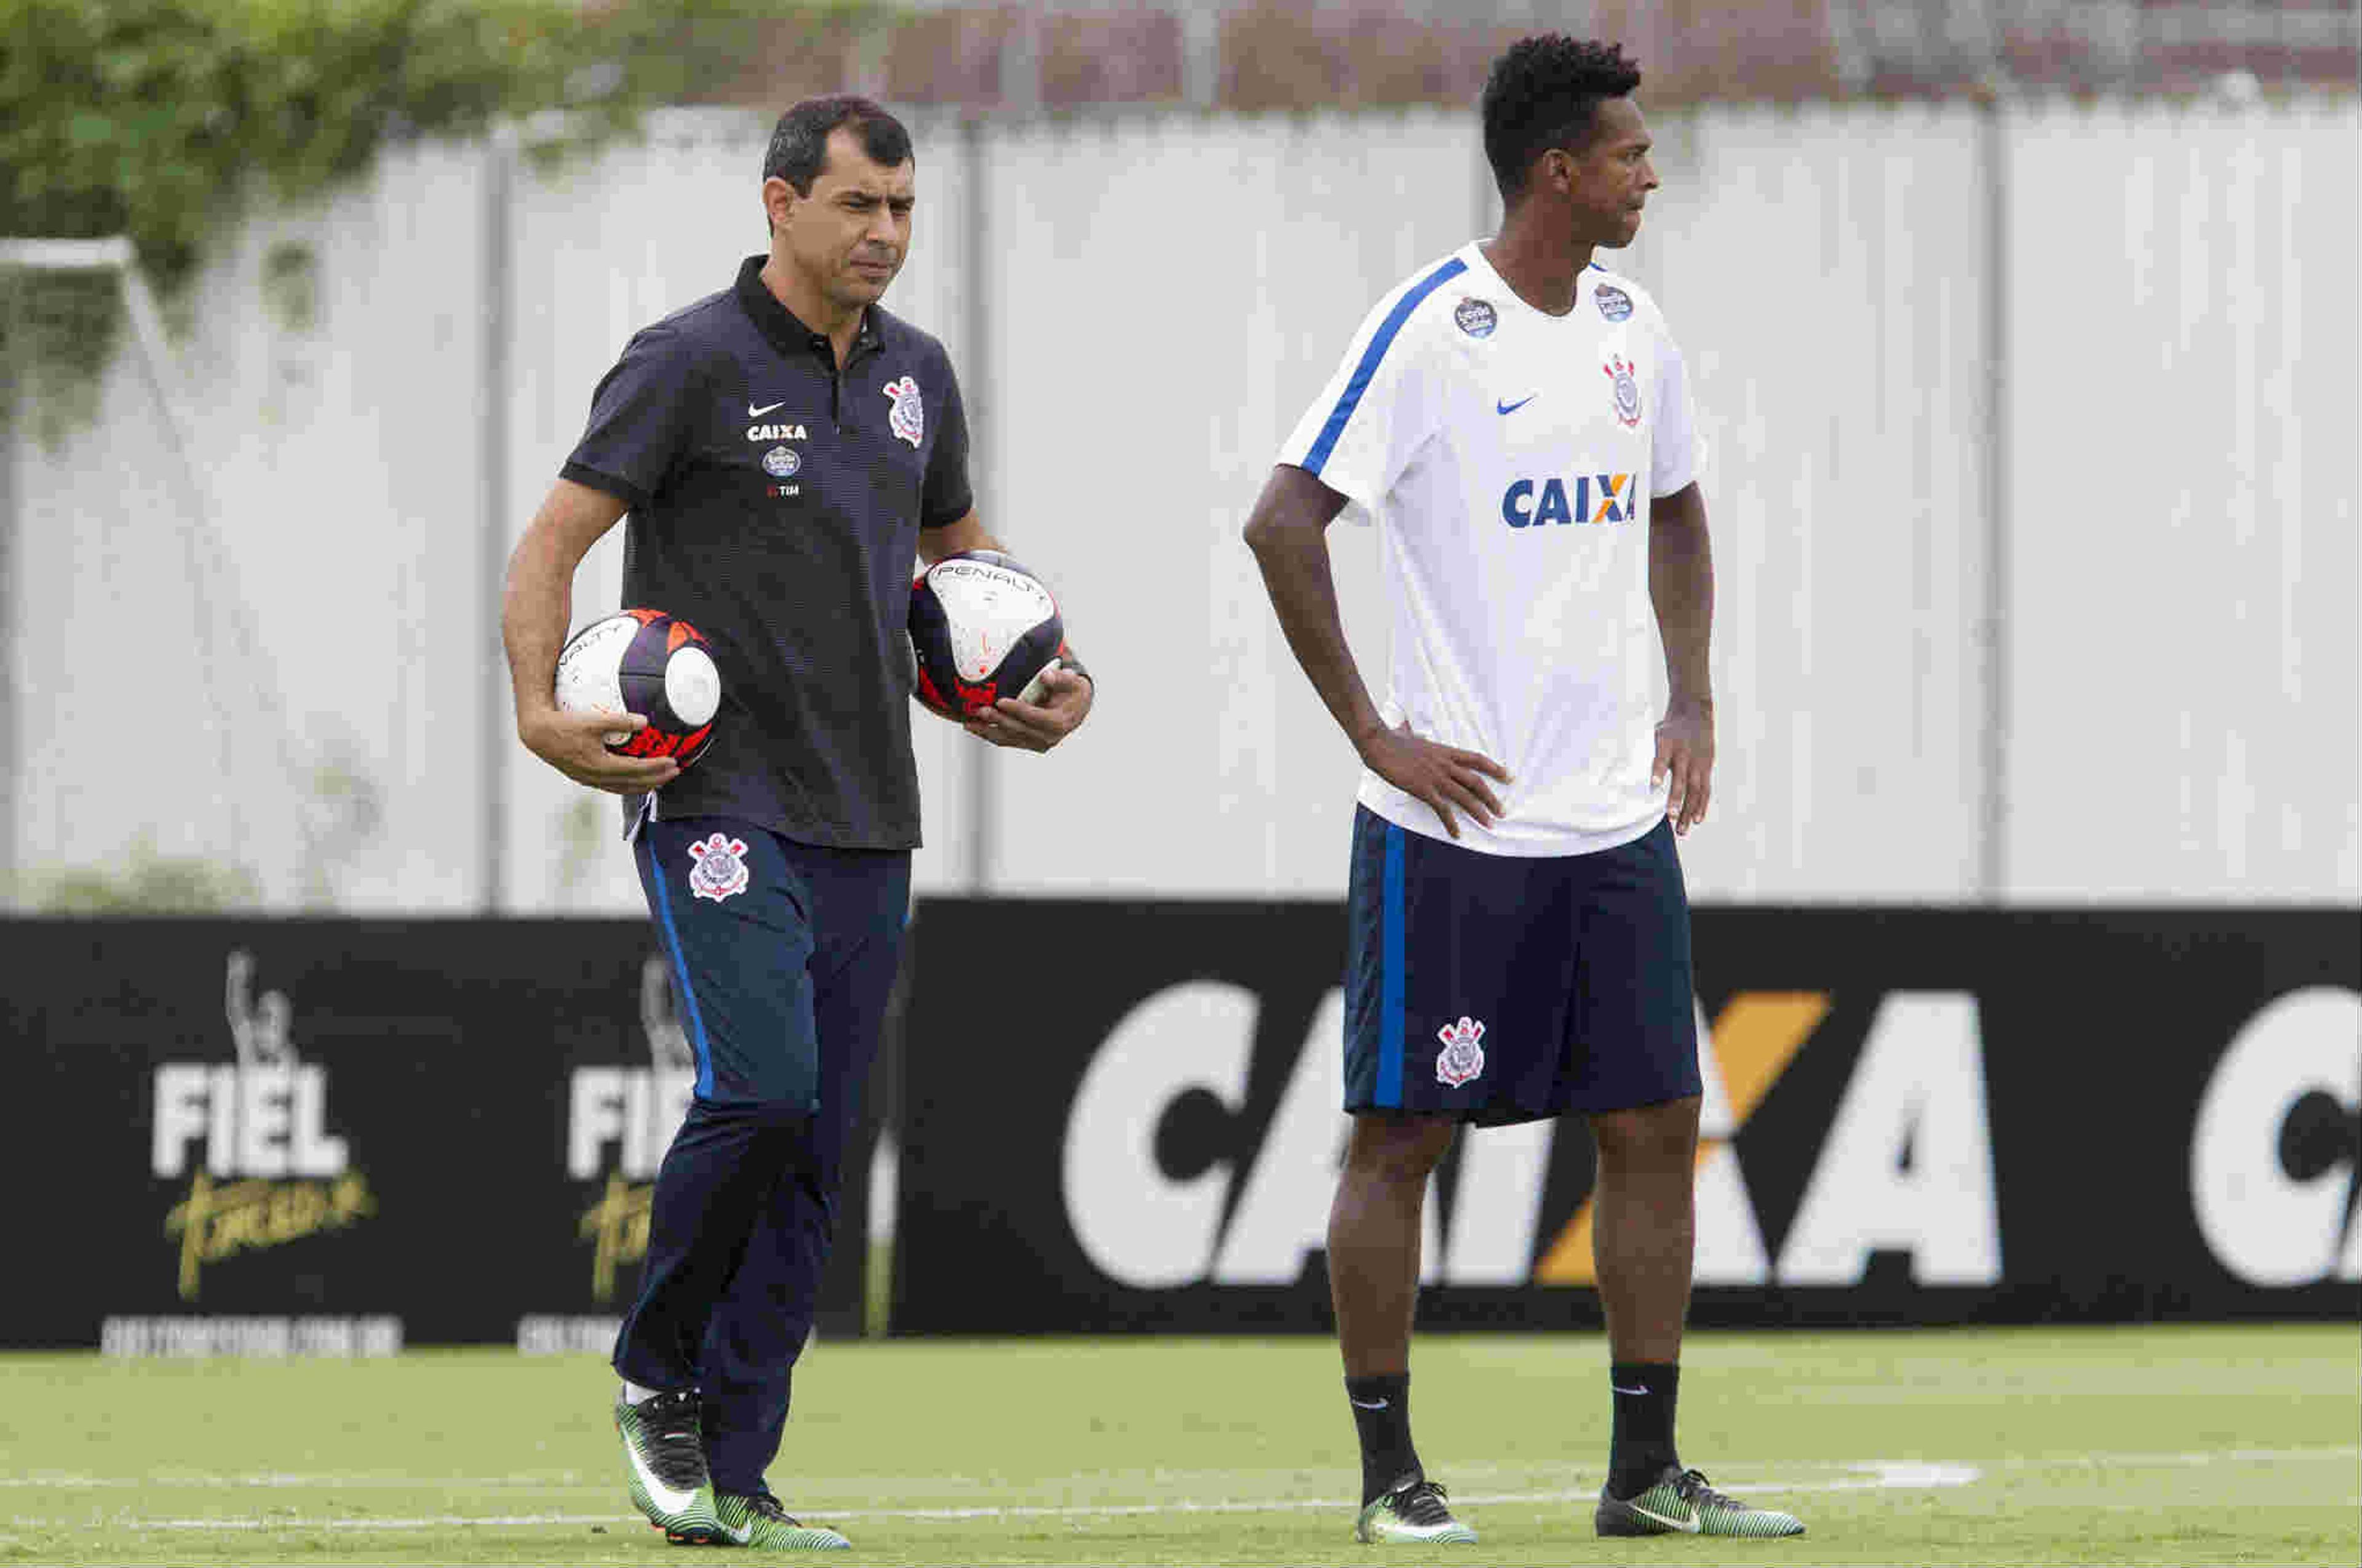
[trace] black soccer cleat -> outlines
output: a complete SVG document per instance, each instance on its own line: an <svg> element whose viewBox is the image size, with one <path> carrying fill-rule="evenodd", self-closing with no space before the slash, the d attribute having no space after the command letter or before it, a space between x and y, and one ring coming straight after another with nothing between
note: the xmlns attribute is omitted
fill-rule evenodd
<svg viewBox="0 0 2362 1568"><path fill-rule="evenodd" d="M702 1447L700 1397L694 1389L657 1395L635 1406L619 1397L613 1413L625 1452L631 1499L654 1528L663 1529L668 1541L683 1544L708 1544L725 1540Z"/></svg>
<svg viewBox="0 0 2362 1568"><path fill-rule="evenodd" d="M1794 1516L1775 1510L1752 1508L1711 1487L1701 1472L1668 1465L1654 1484L1628 1498L1617 1499L1604 1487L1595 1518L1595 1533L1606 1538L1673 1534L1754 1538L1791 1537L1805 1534L1805 1525Z"/></svg>
<svg viewBox="0 0 2362 1568"><path fill-rule="evenodd" d="M1361 1509L1355 1528L1355 1538L1365 1544L1473 1544L1478 1541L1477 1532L1451 1515L1442 1485L1417 1477L1380 1496Z"/></svg>
<svg viewBox="0 0 2362 1568"><path fill-rule="evenodd" d="M761 1550L846 1550L851 1543L842 1533L825 1526L806 1524L786 1513L778 1500L767 1492L750 1496L718 1494L717 1509L724 1543Z"/></svg>

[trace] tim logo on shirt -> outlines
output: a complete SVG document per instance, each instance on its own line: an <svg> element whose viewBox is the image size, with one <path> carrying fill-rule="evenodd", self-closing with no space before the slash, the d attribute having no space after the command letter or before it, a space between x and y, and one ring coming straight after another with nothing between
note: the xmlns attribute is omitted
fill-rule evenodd
<svg viewBox="0 0 2362 1568"><path fill-rule="evenodd" d="M1564 480L1553 476L1541 480L1521 478L1509 485L1500 504L1503 519L1512 528L1524 529L1553 525L1583 524L1589 525L1614 524L1633 520L1637 512L1637 486L1633 474L1579 474Z"/></svg>

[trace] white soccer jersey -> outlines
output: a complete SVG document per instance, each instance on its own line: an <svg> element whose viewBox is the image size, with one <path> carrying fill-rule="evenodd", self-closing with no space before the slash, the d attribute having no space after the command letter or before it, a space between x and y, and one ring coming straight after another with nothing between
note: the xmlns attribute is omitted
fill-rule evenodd
<svg viewBox="0 0 2362 1568"><path fill-rule="evenodd" d="M1563 856L1608 849L1641 837L1665 814L1666 790L1649 780L1664 686L1662 648L1648 589L1649 499L1679 491L1696 479L1700 454L1681 359L1658 307L1636 283L1595 266L1580 276L1573 310L1555 317L1521 302L1473 243L1393 290L1367 316L1332 381L1285 445L1279 460L1313 473L1377 527L1392 628L1391 669L1382 714L1431 740L1487 754L1508 768L1513 781L1494 787L1506 810L1489 830L1462 818L1461 845L1496 855ZM1365 771L1359 800L1375 813L1413 832L1446 836L1430 808Z"/></svg>

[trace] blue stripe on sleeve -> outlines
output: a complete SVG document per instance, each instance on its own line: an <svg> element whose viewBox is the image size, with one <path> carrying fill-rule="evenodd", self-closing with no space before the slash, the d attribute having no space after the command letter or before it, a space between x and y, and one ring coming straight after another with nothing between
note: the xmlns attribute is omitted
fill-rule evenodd
<svg viewBox="0 0 2362 1568"><path fill-rule="evenodd" d="M1372 338L1353 373L1301 467L1317 477L1321 471L1385 355L1406 320L1434 290L1467 270L1464 261L1456 256L1446 260L1401 296Z"/></svg>
<svg viewBox="0 0 2362 1568"><path fill-rule="evenodd" d="M1379 1108L1400 1109L1403 1098L1405 958L1404 829L1391 823L1386 825L1382 889L1380 1053L1374 1098Z"/></svg>
<svg viewBox="0 0 2362 1568"><path fill-rule="evenodd" d="M690 1035L698 1066L694 1092L701 1098L711 1098L714 1090L712 1058L672 914L669 889L651 836L646 834L647 855L657 893L657 902L663 935L672 960L679 990L685 1001L690 1025Z"/></svg>

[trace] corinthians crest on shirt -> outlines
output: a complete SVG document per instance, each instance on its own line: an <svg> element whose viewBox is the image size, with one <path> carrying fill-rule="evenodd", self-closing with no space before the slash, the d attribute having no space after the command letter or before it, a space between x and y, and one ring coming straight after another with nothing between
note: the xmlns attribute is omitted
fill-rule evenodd
<svg viewBox="0 0 2362 1568"><path fill-rule="evenodd" d="M1440 1083L1451 1088L1461 1087L1481 1075L1485 1064L1481 1043L1486 1025L1463 1015L1456 1022L1443 1026L1437 1034L1443 1045L1435 1061L1435 1077Z"/></svg>
<svg viewBox="0 0 2362 1568"><path fill-rule="evenodd" d="M887 383L881 390L891 402L889 425L892 435L916 447L922 444L924 433L924 413L921 390L913 376L906 375Z"/></svg>
<svg viewBox="0 0 2362 1568"><path fill-rule="evenodd" d="M1641 396L1632 365L1618 356L1612 356L1603 366L1603 372L1611 380L1614 406L1619 422L1627 427L1638 426L1641 419Z"/></svg>
<svg viewBox="0 0 2362 1568"><path fill-rule="evenodd" d="M720 901L748 889L750 878L745 857L748 850L745 843L716 831L703 841L691 843L687 849L692 862L690 882L694 899Z"/></svg>

